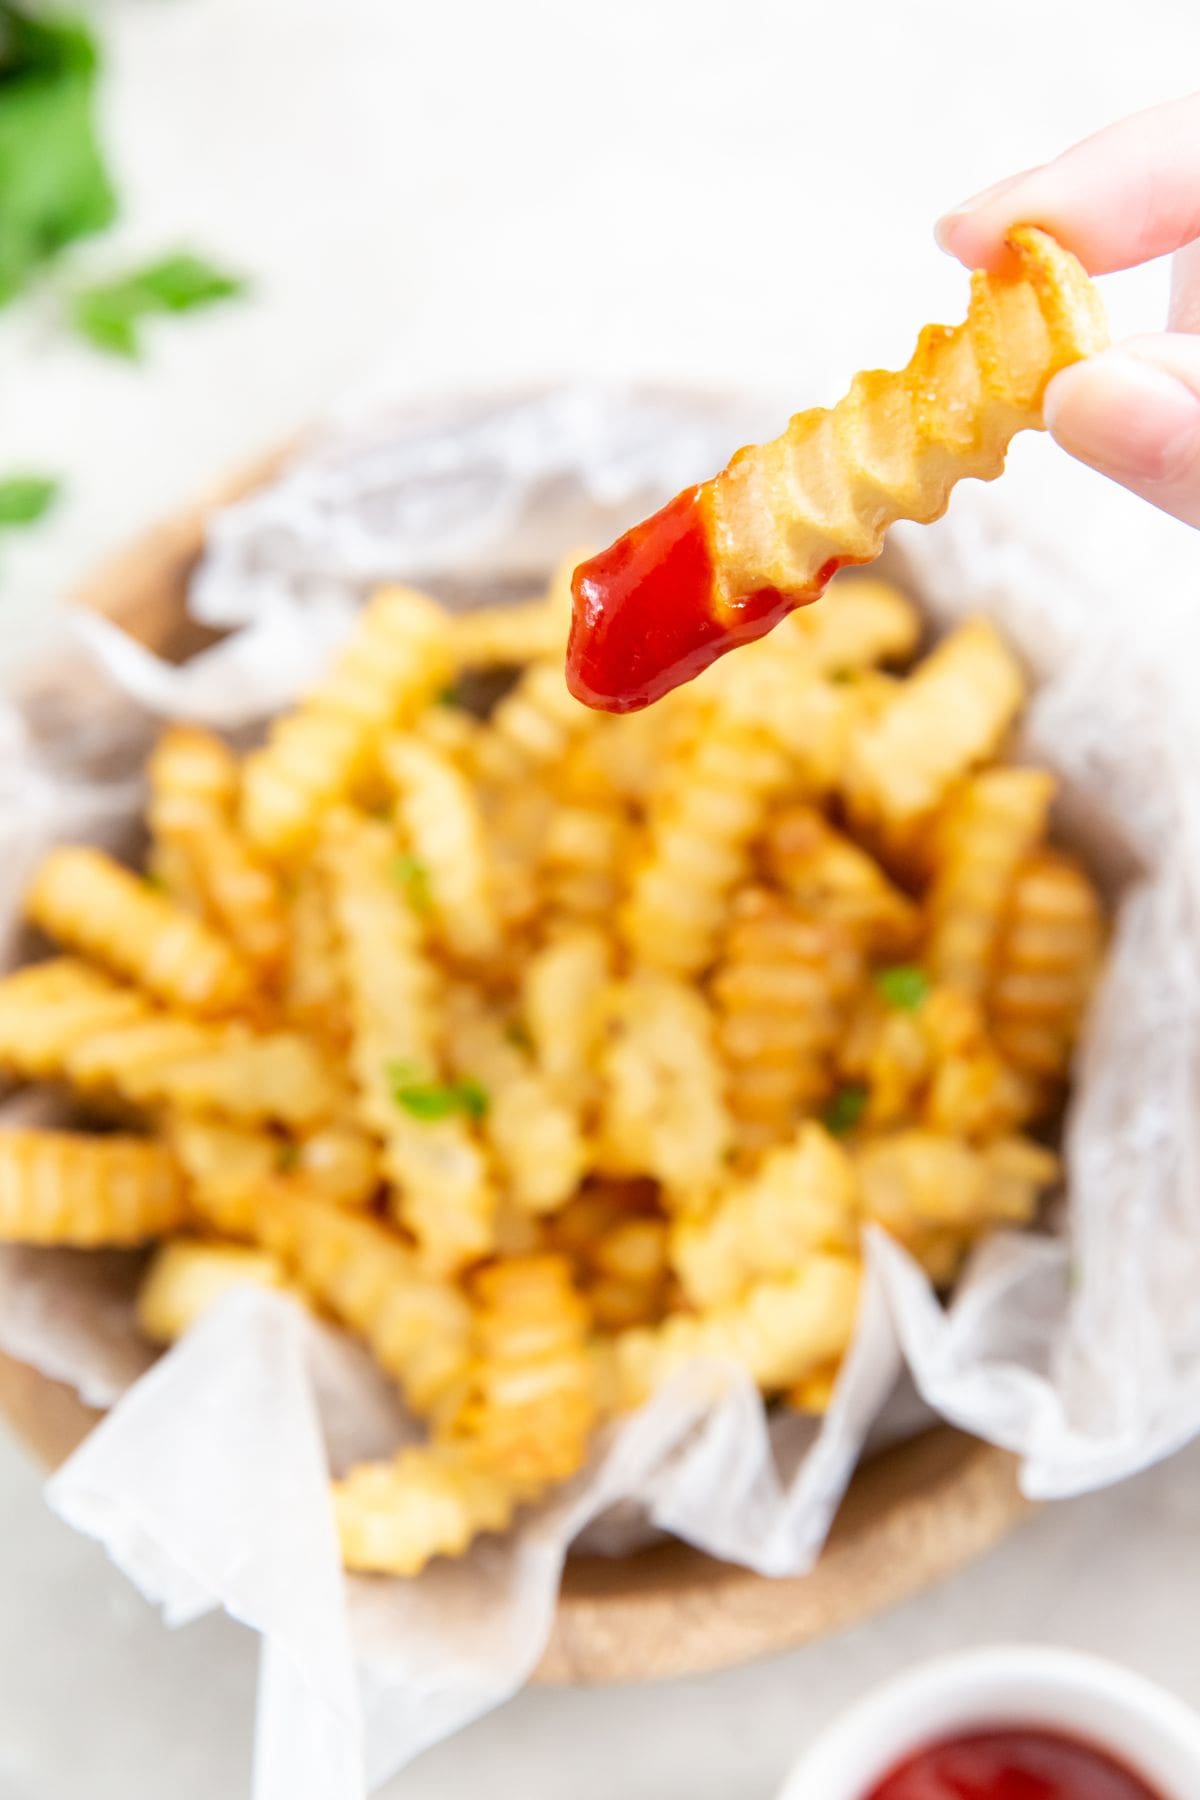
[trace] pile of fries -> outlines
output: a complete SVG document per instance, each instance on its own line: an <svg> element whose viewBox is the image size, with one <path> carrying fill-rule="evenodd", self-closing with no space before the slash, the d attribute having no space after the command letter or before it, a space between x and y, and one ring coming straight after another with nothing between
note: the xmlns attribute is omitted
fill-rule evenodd
<svg viewBox="0 0 1200 1800"><path fill-rule="evenodd" d="M1034 1132L1054 1125L1105 928L1087 873L1046 841L1053 779L1000 760L1025 694L1020 668L989 622L969 621L918 662L919 618L907 599L882 581L853 579L648 712L619 719L588 712L563 685L570 567L538 602L457 616L404 587L378 593L328 677L243 760L207 731L169 728L149 761L149 859L142 874L89 847L53 850L28 890L27 916L61 951L0 980L0 1066L17 1081L62 1084L74 1095L76 1128L0 1133L0 1237L25 1243L130 1246L156 1240L140 1292L140 1321L155 1342L173 1341L230 1288L249 1282L283 1290L363 1339L428 1427L427 1441L334 1483L335 1514L348 1567L405 1574L463 1548L582 1467L596 1429L693 1358L735 1359L771 1398L807 1411L826 1405L856 1321L863 1222L883 1224L944 1287L983 1234L1032 1220L1060 1166ZM513 676L486 715L468 703L477 674Z"/></svg>

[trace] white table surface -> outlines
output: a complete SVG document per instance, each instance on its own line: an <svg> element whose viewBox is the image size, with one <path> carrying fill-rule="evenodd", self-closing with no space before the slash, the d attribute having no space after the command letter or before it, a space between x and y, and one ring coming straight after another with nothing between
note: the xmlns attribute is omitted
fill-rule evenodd
<svg viewBox="0 0 1200 1800"><path fill-rule="evenodd" d="M230 465L281 438L379 366L412 393L571 374L657 377L774 389L791 405L832 396L858 363L902 360L918 320L961 311L961 275L929 249L928 223L944 204L1120 113L1186 87L1200 50L1200 15L1187 0L1009 0L992 8L964 0L738 0L437 0L114 0L95 9L111 48L106 122L127 205L120 229L78 254L78 273L101 273L176 244L207 251L252 276L252 300L162 328L137 369L100 359L60 333L53 290L0 318L0 467L61 471L69 496L50 526L0 546L0 669L55 641L58 599L102 553ZM985 1562L899 1611L826 1645L733 1673L637 1690L530 1693L427 1756L389 1792L441 1800L596 1797L770 1795L805 1735L869 1683L931 1652L1014 1636L1099 1649L1156 1676L1199 1704L1200 1450L1120 1489L1048 1511ZM49 1516L22 1453L0 1441L0 1797L4 1800L204 1800L247 1793L255 1647L237 1626L215 1619L170 1636L96 1551ZM1151 329L1162 316L1159 271L1109 284L1118 326Z"/></svg>

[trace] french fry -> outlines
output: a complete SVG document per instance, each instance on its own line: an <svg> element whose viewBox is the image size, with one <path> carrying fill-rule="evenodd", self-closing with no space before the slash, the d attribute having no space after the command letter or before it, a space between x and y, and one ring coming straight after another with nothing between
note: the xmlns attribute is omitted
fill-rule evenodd
<svg viewBox="0 0 1200 1800"><path fill-rule="evenodd" d="M474 1462L530 1489L571 1476L582 1466L597 1410L593 1368L587 1352L588 1311L573 1286L569 1264L561 1257L546 1255L501 1261L480 1272L475 1280L474 1356L465 1404L451 1427L452 1437L468 1445Z"/></svg>
<svg viewBox="0 0 1200 1800"><path fill-rule="evenodd" d="M145 1272L137 1294L137 1319L142 1333L156 1343L171 1344L181 1337L229 1292L245 1286L279 1290L286 1285L282 1265L268 1253L241 1245L180 1237L161 1244Z"/></svg>
<svg viewBox="0 0 1200 1800"><path fill-rule="evenodd" d="M95 849L62 847L48 854L25 898L27 916L58 943L83 952L137 983L163 1002L202 1017L231 1013L248 1001L254 984L247 968L228 943L104 853Z"/></svg>
<svg viewBox="0 0 1200 1800"><path fill-rule="evenodd" d="M802 1114L819 1106L834 1090L833 1054L863 967L850 932L819 917L805 917L780 896L752 887L737 895L711 985L718 1016L717 1040L728 1071L728 1104L738 1123L740 1144L758 1149L787 1140Z"/></svg>
<svg viewBox="0 0 1200 1800"><path fill-rule="evenodd" d="M359 1465L333 1486L333 1504L344 1566L352 1572L415 1576L437 1556L460 1556L480 1533L504 1531L511 1522L521 1496L518 1488L503 1477L477 1466L460 1445L434 1444L408 1447L390 1462Z"/></svg>
<svg viewBox="0 0 1200 1800"><path fill-rule="evenodd" d="M949 805L935 832L934 879L926 903L929 925L925 959L935 979L977 997L983 995L991 977L997 940L1005 906L1019 869L1045 833L1055 782L1046 771L1028 768L992 768L971 777Z"/></svg>
<svg viewBox="0 0 1200 1800"><path fill-rule="evenodd" d="M485 782L515 783L558 762L571 742L595 728L595 715L568 693L561 665L557 660L531 663L508 695L499 702L477 747L477 767Z"/></svg>
<svg viewBox="0 0 1200 1800"><path fill-rule="evenodd" d="M280 968L287 951L287 922L278 879L251 851L234 822L240 776L237 761L229 747L214 734L187 726L174 726L162 735L147 767L150 789L148 818L155 846L152 857L155 867L179 870L175 877L251 965L269 978Z"/></svg>
<svg viewBox="0 0 1200 1800"><path fill-rule="evenodd" d="M295 710L272 727L266 747L250 756L244 765L241 822L249 842L268 857L293 860L316 840L323 811L350 797L373 772L380 732L409 723L451 678L453 661L449 619L434 602L406 587L382 588L365 607L352 637L331 671Z"/></svg>
<svg viewBox="0 0 1200 1800"><path fill-rule="evenodd" d="M1061 1167L1055 1154L1026 1139L1008 1136L976 1149L956 1138L919 1130L905 1130L865 1142L854 1152L865 1217L883 1225L902 1242L931 1226L975 1234L995 1224L1028 1224L1041 1197L1057 1181Z"/></svg>
<svg viewBox="0 0 1200 1800"><path fill-rule="evenodd" d="M90 1136L78 1133L28 1129L10 1129L0 1132L0 1240L41 1245L66 1245L84 1248L136 1245L180 1227L188 1215L184 1182L176 1162L162 1145L142 1138L123 1135Z"/></svg>
<svg viewBox="0 0 1200 1800"><path fill-rule="evenodd" d="M757 1283L736 1303L699 1314L675 1313L658 1327L622 1333L614 1343L616 1391L623 1406L637 1406L671 1375L694 1360L740 1365L766 1391L786 1390L844 1353L851 1339L857 1314L861 1272L857 1259L818 1251L808 1257L789 1279Z"/></svg>
<svg viewBox="0 0 1200 1800"><path fill-rule="evenodd" d="M607 1039L601 1066L603 1092L598 1156L602 1169L613 1174L653 1175L672 1191L674 1205L689 1208L702 1205L718 1183L732 1139L731 1121L724 1102L722 1073L714 1039L713 1018L704 1000L688 983L645 970L611 989Z"/></svg>
<svg viewBox="0 0 1200 1800"><path fill-rule="evenodd" d="M787 759L757 727L729 723L717 718L699 735L651 816L646 856L633 875L630 897L620 917L621 932L637 960L677 975L696 975L713 961L728 898L749 872L751 842L762 828L772 798L784 789L788 771Z"/></svg>
<svg viewBox="0 0 1200 1800"><path fill-rule="evenodd" d="M389 737L382 751L383 766L397 793L397 813L402 822L409 860L400 862L401 871L407 870L410 900L428 910L434 929L450 951L471 962L493 958L500 948L501 933L481 813L471 784L449 759L413 734Z"/></svg>
<svg viewBox="0 0 1200 1800"><path fill-rule="evenodd" d="M340 1082L326 1059L308 1040L291 1033L257 1033L242 1024L181 1018L159 1010L141 995L90 971L80 975L78 965L61 962L37 965L0 981L0 1066L23 1077L64 1079L84 1094L111 1094L140 1107L166 1107L251 1123L274 1120L297 1127L316 1125L338 1109L345 1097Z"/></svg>
<svg viewBox="0 0 1200 1800"><path fill-rule="evenodd" d="M1079 865L1061 853L1042 851L1031 857L1016 878L997 947L995 970L988 994L988 1007L996 1042L1018 1069L1055 1080L1065 1076L1100 963L1105 934L1101 904L1095 888Z"/></svg>
<svg viewBox="0 0 1200 1800"><path fill-rule="evenodd" d="M572 1195L581 1180L587 1164L587 1149L578 1111L557 1094L523 1046L517 1042L480 993L461 984L446 996L446 1017L449 1063L458 1077L479 1082L488 1096L482 1127L509 1196L518 1208L536 1215L554 1211Z"/></svg>
<svg viewBox="0 0 1200 1800"><path fill-rule="evenodd" d="M452 1415L461 1403L470 1359L470 1309L459 1288L422 1270L411 1248L382 1222L313 1197L299 1181L278 1176L260 1188L254 1211L254 1239L278 1258L294 1282L314 1302L367 1342L380 1366L398 1382L410 1407L420 1415Z"/></svg>
<svg viewBox="0 0 1200 1800"><path fill-rule="evenodd" d="M704 1311L736 1302L756 1281L787 1278L813 1250L854 1252L858 1235L858 1202L854 1166L844 1149L816 1122L802 1124L792 1143L769 1151L754 1174L729 1186L718 1198L708 1218L676 1221L671 1232L671 1259L687 1299Z"/></svg>
<svg viewBox="0 0 1200 1800"><path fill-rule="evenodd" d="M958 628L897 688L891 701L852 738L844 786L853 818L866 829L880 828L888 838L901 837L932 814L956 782L996 752L1024 700L1025 686L1019 665L990 622L979 617Z"/></svg>
<svg viewBox="0 0 1200 1800"><path fill-rule="evenodd" d="M522 979L522 1014L540 1070L558 1094L582 1105L591 1099L595 1083L594 1070L605 1025L605 1000L612 971L612 946L602 932L586 927L561 931L525 962Z"/></svg>
<svg viewBox="0 0 1200 1800"><path fill-rule="evenodd" d="M780 809L768 825L764 839L767 868L800 911L847 928L870 954L900 958L914 949L920 932L920 916L916 904L890 880L876 860L846 835L834 828L816 807L796 803Z"/></svg>
<svg viewBox="0 0 1200 1800"><path fill-rule="evenodd" d="M330 886L344 987L353 1030L350 1063L357 1084L360 1122L383 1140L383 1169L393 1186L396 1211L418 1240L431 1267L446 1273L479 1258L489 1250L496 1199L483 1154L470 1120L447 1108L406 1106L396 1084L431 1093L441 1075L438 1051L439 977L421 942L421 922L397 887L393 871L396 848L392 833L381 823L343 809L328 819L320 851Z"/></svg>

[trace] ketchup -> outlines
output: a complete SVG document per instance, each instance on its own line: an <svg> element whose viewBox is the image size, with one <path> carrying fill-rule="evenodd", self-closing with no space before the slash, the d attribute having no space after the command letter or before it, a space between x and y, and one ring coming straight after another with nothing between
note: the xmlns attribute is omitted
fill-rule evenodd
<svg viewBox="0 0 1200 1800"><path fill-rule="evenodd" d="M726 651L765 635L793 608L815 599L845 559L832 559L804 592L786 594L772 587L729 598L718 598L714 587L708 513L709 482L682 492L659 511L577 568L573 580L574 611L567 657L567 683L575 698L611 713L639 710L700 672Z"/></svg>
<svg viewBox="0 0 1200 1800"><path fill-rule="evenodd" d="M865 1796L863 1800L1162 1800L1139 1777L1102 1750L1072 1738L1038 1730L1000 1729L978 1732L937 1743L905 1761Z"/></svg>

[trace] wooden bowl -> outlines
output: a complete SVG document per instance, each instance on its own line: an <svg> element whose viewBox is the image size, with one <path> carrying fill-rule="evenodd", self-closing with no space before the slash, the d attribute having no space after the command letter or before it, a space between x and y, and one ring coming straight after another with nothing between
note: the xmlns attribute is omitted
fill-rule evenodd
<svg viewBox="0 0 1200 1800"><path fill-rule="evenodd" d="M589 1684L645 1680L713 1670L793 1647L862 1620L952 1573L999 1541L1030 1509L1018 1491L1014 1458L944 1426L874 1457L857 1471L818 1566L806 1577L768 1580L672 1541L621 1559L579 1555L568 1562L554 1629L535 1679L551 1684ZM210 638L186 617L185 602L189 576L202 550L206 519L215 506L249 492L279 467L274 455L152 530L106 564L76 598L163 654L181 661ZM70 1390L7 1358L0 1357L0 1411L33 1452L51 1467L65 1458L98 1418Z"/></svg>

